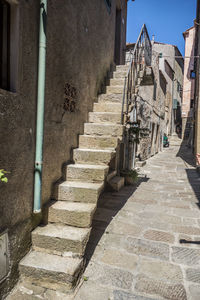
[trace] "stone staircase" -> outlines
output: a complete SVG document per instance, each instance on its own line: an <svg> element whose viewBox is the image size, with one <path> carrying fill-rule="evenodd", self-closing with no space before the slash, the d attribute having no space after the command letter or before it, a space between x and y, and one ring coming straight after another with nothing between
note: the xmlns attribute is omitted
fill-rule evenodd
<svg viewBox="0 0 200 300"><path fill-rule="evenodd" d="M32 233L32 249L22 260L19 265L21 280L42 287L63 292L69 292L75 287L80 276L84 268L84 261L83 257L90 233L93 215L96 209L99 196L107 185L115 190L119 190L124 184L124 179L118 176L116 170L118 146L122 138L123 132L123 127L120 123L121 119L121 108L122 96L124 85L124 79L127 70L127 66L117 66L109 85L106 89L106 93L98 96L98 103L94 103L94 111L89 113L89 122L84 124L84 134L79 136L79 148L74 149L73 156L75 164L68 165L66 177L66 181L59 185L58 192L57 201L52 201L46 206L47 224L36 228Z"/></svg>

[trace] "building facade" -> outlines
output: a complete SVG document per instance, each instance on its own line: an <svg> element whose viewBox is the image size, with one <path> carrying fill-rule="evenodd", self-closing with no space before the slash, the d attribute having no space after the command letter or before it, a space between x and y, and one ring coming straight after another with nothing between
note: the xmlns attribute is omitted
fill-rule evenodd
<svg viewBox="0 0 200 300"><path fill-rule="evenodd" d="M72 160L72 149L77 147L78 140L77 136L82 133L84 124L88 119L88 112L92 110L93 104L98 94L104 86L107 75L115 63L123 65L125 58L126 25L127 7L127 1L123 0L67 1L48 0L47 10L43 10L42 19L45 24L44 29L47 42L45 98L44 137L43 149L42 198L42 206L54 196L54 186L63 178L67 164ZM0 211L0 242L3 249L0 253L0 265L3 266L0 271L0 299L14 286L18 277L18 263L29 250L31 245L31 232L41 221L41 214L33 215L33 206L34 168L37 102L39 17L40 5L39 1L0 0L0 37L1 41L0 60L0 136L1 143L0 158L0 168L8 171L8 184L0 183L1 192Z"/></svg>
<svg viewBox="0 0 200 300"><path fill-rule="evenodd" d="M182 88L183 84L183 59L180 52L176 46L152 41L152 48L151 65L146 70L141 79L137 97L137 108L138 120L140 123L140 127L146 130L146 133L141 136L140 142L137 146L137 155L140 160L145 160L158 152L162 149L163 134L171 135L176 131L176 127L181 125ZM126 57L127 63L130 61L131 53L134 50L135 44L128 44Z"/></svg>
<svg viewBox="0 0 200 300"><path fill-rule="evenodd" d="M194 118L193 114L194 100L195 78L192 78L194 70L194 64L195 58L194 60L195 34L195 28L193 25L193 27L184 32L183 34L185 41L185 49L184 70L183 95L182 108L182 136L185 140L187 139L188 140L190 135L192 136L193 132L193 118Z"/></svg>

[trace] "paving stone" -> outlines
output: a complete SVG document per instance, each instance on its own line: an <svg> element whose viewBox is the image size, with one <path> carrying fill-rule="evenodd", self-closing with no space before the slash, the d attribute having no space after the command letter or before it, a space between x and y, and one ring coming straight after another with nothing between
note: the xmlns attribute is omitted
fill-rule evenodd
<svg viewBox="0 0 200 300"><path fill-rule="evenodd" d="M86 276L93 281L98 282L98 284L100 284L108 286L112 286L117 288L126 289L130 289L132 285L133 280L133 276L130 272L119 269L117 269L103 265L96 264L92 262L88 265L88 266L85 273L85 277Z"/></svg>
<svg viewBox="0 0 200 300"><path fill-rule="evenodd" d="M193 281L191 282L199 283L200 285L200 269L199 269L190 268L186 270L186 279L189 281Z"/></svg>
<svg viewBox="0 0 200 300"><path fill-rule="evenodd" d="M156 298L151 298L138 295L130 293L125 292L121 290L114 290L113 294L114 298L114 300L152 300Z"/></svg>
<svg viewBox="0 0 200 300"><path fill-rule="evenodd" d="M199 218L200 218L200 211L198 210L192 210L177 208L172 208L172 214L175 215L184 217Z"/></svg>
<svg viewBox="0 0 200 300"><path fill-rule="evenodd" d="M144 235L144 238L151 240L164 242L169 243L174 243L175 238L174 237L171 233L161 231L153 230L147 230Z"/></svg>
<svg viewBox="0 0 200 300"><path fill-rule="evenodd" d="M200 263L200 250L195 249L191 249L183 247L172 247L172 261L173 261L180 264L191 265L199 265Z"/></svg>
<svg viewBox="0 0 200 300"><path fill-rule="evenodd" d="M140 227L138 226L126 223L117 221L115 221L110 227L110 232L118 234L128 235L133 236L139 236L142 230L141 225Z"/></svg>
<svg viewBox="0 0 200 300"><path fill-rule="evenodd" d="M152 278L159 279L161 279L169 281L182 281L183 279L183 277L182 272L180 267L176 265L170 263L157 261L148 260L141 258L138 267L138 272L146 275Z"/></svg>
<svg viewBox="0 0 200 300"><path fill-rule="evenodd" d="M164 244L155 242L138 239L135 239L131 237L128 237L126 241L128 243L125 246L128 252L133 253L140 255L147 256L154 258L157 258L163 260L169 260L169 246Z"/></svg>
<svg viewBox="0 0 200 300"><path fill-rule="evenodd" d="M105 286L103 287L98 284L94 283L95 282L86 281L81 287L77 294L75 298L77 300L106 300L110 299L110 293L109 289L105 288Z"/></svg>
<svg viewBox="0 0 200 300"><path fill-rule="evenodd" d="M122 251L107 249L109 250L105 250L103 257L101 259L102 262L111 265L113 265L120 268L128 269L132 271L135 271L137 266L138 261L138 257L135 255L130 255L125 252L122 252Z"/></svg>
<svg viewBox="0 0 200 300"><path fill-rule="evenodd" d="M183 234L192 235L200 235L200 228L196 227L186 226L176 226L178 225L172 227L172 228L174 232L183 233Z"/></svg>
<svg viewBox="0 0 200 300"><path fill-rule="evenodd" d="M196 286L198 285L190 285L189 288L190 296L191 298L189 299L194 300L199 300L200 298L200 285Z"/></svg>
<svg viewBox="0 0 200 300"><path fill-rule="evenodd" d="M137 291L160 296L164 298L164 299L177 300L187 300L187 297L185 289L183 285L181 284L173 284L165 283L161 281L156 281L142 275L139 275L136 282L135 289Z"/></svg>

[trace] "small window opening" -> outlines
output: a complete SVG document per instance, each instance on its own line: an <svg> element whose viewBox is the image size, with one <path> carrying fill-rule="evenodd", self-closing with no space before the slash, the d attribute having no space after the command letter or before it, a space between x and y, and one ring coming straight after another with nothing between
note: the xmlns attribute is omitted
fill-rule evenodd
<svg viewBox="0 0 200 300"><path fill-rule="evenodd" d="M0 88L14 92L16 92L17 86L18 62L18 48L19 26L18 5L14 4L10 4L4 0L0 0Z"/></svg>
<svg viewBox="0 0 200 300"><path fill-rule="evenodd" d="M111 8L112 4L111 6L111 0L104 0L106 4L109 14L111 13Z"/></svg>

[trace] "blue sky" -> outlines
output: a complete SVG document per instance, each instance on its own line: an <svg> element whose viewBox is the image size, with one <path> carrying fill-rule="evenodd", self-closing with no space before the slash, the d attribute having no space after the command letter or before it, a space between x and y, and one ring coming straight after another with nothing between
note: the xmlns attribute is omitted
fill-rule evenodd
<svg viewBox="0 0 200 300"><path fill-rule="evenodd" d="M155 34L155 41L176 45L184 56L184 40L182 34L184 31L193 26L193 21L196 15L196 0L136 0L133 2L129 0L128 5L128 13L127 36L127 43L132 43L136 41L143 23L147 24L146 25L151 39L153 34Z"/></svg>

